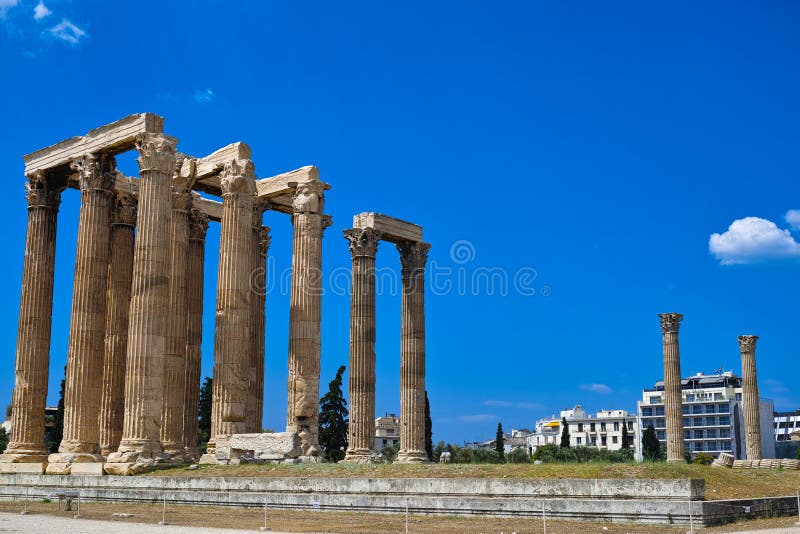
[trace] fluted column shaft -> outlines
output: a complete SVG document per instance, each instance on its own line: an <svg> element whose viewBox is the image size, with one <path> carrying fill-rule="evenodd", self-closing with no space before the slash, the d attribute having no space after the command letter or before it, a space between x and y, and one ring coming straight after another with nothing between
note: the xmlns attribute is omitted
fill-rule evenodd
<svg viewBox="0 0 800 534"><path fill-rule="evenodd" d="M369 461L374 456L375 430L375 370L376 360L375 351L376 329L375 290L375 261L380 234L371 228L345 230L344 235L348 241L352 259L352 276L350 318L350 364L349 381L350 415L348 430L348 446L344 461L355 462Z"/></svg>
<svg viewBox="0 0 800 534"><path fill-rule="evenodd" d="M59 453L82 453L94 455L99 454L99 411L102 395L101 391L105 337L107 285L110 248L110 225L111 203L116 171L113 156L87 155L76 161L72 166L80 174L81 203L78 230L66 377L64 400L64 422L63 439L59 447Z"/></svg>
<svg viewBox="0 0 800 534"><path fill-rule="evenodd" d="M743 405L744 416L747 460L762 460L760 416L760 401L757 380L755 356L756 343L758 336L747 335L738 337L742 361Z"/></svg>
<svg viewBox="0 0 800 534"><path fill-rule="evenodd" d="M423 462L428 461L425 445L425 327L424 304L424 270L430 244L415 242L403 242L398 245L402 266L402 276L401 357L401 411L400 424L401 435L398 462Z"/></svg>
<svg viewBox="0 0 800 534"><path fill-rule="evenodd" d="M134 251L134 263L127 351L123 434L118 453L109 456L109 461L125 462L161 453L160 433L163 398L163 374L166 338L166 323L169 300L170 235L172 204L171 179L175 164L175 139L162 134L146 134L137 140L138 160L140 172L137 229Z"/></svg>
<svg viewBox="0 0 800 534"><path fill-rule="evenodd" d="M100 453L104 456L116 451L121 439L124 415L124 392L126 359L128 338L129 314L133 268L134 242L134 231L136 219L136 198L131 194L117 193L112 214L111 241L111 255L108 274L107 309L105 341L105 350L103 359L102 392L99 420Z"/></svg>
<svg viewBox="0 0 800 534"><path fill-rule="evenodd" d="M666 422L667 462L685 462L684 453L685 448L682 407L682 396L680 358L678 339L678 331L683 315L675 313L660 314L663 340L664 382L664 395Z"/></svg>
<svg viewBox="0 0 800 534"><path fill-rule="evenodd" d="M300 433L303 455L318 456L318 418L321 336L321 285L322 265L321 246L323 225L321 214L324 202L323 184L319 182L297 183L293 203L293 248L290 305L289 349L288 364L289 369L288 388L287 431Z"/></svg>
<svg viewBox="0 0 800 534"><path fill-rule="evenodd" d="M185 159L173 178L172 193L172 217L170 229L170 275L168 292L169 296L164 373L164 398L162 416L161 439L164 452L168 454L176 461L183 459L185 451L184 426L184 405L185 401L187 329L188 318L187 299L190 221L189 211L192 203L191 188L194 172L194 160Z"/></svg>
<svg viewBox="0 0 800 534"><path fill-rule="evenodd" d="M12 439L0 461L14 460L18 455L20 459L45 460L47 453L44 438L44 415L48 382L51 329L57 217L60 200L60 188L56 188L42 171L28 176L27 190L28 216L19 318L15 367L15 384L12 400Z"/></svg>
<svg viewBox="0 0 800 534"><path fill-rule="evenodd" d="M209 444L209 450L215 444L217 436L244 433L246 429L246 404L249 380L248 374L251 351L250 339L251 335L250 275L252 264L252 226L255 185L254 166L248 159L242 162L234 161L226 165L221 180L223 206L220 241L215 342L214 377L215 402L219 405L215 415L217 419L216 432Z"/></svg>
<svg viewBox="0 0 800 534"><path fill-rule="evenodd" d="M266 286L266 257L270 241L269 228L261 225L261 207L257 207L254 212L255 217L253 231L253 266L250 278L251 315L252 325L250 373L250 385L247 406L248 432L258 433L262 431L264 385L265 337L265 308Z"/></svg>
<svg viewBox="0 0 800 534"><path fill-rule="evenodd" d="M195 459L199 456L197 435L200 381L201 377L201 353L203 302L205 237L208 225L208 218L203 212L192 208L191 214L187 274L188 279L187 290L187 324L186 367L184 397L184 417L183 428L184 444L187 457Z"/></svg>

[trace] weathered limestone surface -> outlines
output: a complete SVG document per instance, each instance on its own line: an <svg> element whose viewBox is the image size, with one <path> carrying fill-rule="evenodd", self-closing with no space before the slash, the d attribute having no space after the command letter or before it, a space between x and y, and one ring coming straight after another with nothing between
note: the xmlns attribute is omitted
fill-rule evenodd
<svg viewBox="0 0 800 534"><path fill-rule="evenodd" d="M294 230L290 305L289 360L287 432L298 432L302 438L303 456L316 457L319 451L318 438L318 412L321 334L320 328L321 316L321 285L322 269L321 246L323 226L321 214L324 207L324 184L319 182L296 183L292 219Z"/></svg>
<svg viewBox="0 0 800 534"><path fill-rule="evenodd" d="M186 369L184 395L184 412L183 431L186 458L199 459L197 428L198 420L199 391L201 376L201 353L203 302L205 238L208 226L208 217L197 208L192 208L191 213L187 272L188 281L187 288L187 324Z"/></svg>
<svg viewBox="0 0 800 534"><path fill-rule="evenodd" d="M47 393L51 329L57 217L63 185L43 172L35 172L28 175L27 191L28 217L19 318L15 367L15 384L12 401L12 439L0 460L3 464L11 462L44 462L48 452L44 442L44 413Z"/></svg>
<svg viewBox="0 0 800 534"><path fill-rule="evenodd" d="M664 378L664 393L666 424L667 448L667 462L684 463L684 432L683 425L680 357L678 341L678 330L684 315L676 313L660 314L663 342Z"/></svg>
<svg viewBox="0 0 800 534"><path fill-rule="evenodd" d="M252 331L251 342L250 379L247 406L248 433L260 433L262 429L264 384L265 332L266 264L266 257L270 241L269 228L261 225L261 207L256 207L254 214L253 239L253 266L250 277L250 288Z"/></svg>
<svg viewBox="0 0 800 534"><path fill-rule="evenodd" d="M344 230L344 236L348 240L352 259L352 279L350 317L350 363L349 384L350 406L348 433L348 446L344 461L356 463L369 463L377 458L374 450L375 434L375 352L376 330L375 297L375 259L381 234L370 228Z"/></svg>
<svg viewBox="0 0 800 534"><path fill-rule="evenodd" d="M383 240L395 243L401 243L405 241L421 242L423 238L423 231L422 227L412 223L377 213L365 212L354 216L353 221L354 228L371 228L381 233Z"/></svg>
<svg viewBox="0 0 800 534"><path fill-rule="evenodd" d="M428 458L425 448L425 357L424 272L430 244L408 241L398 243L397 247L400 254L402 273L401 360L401 429L400 449L397 460L402 463L427 462Z"/></svg>
<svg viewBox="0 0 800 534"><path fill-rule="evenodd" d="M243 460L273 462L281 462L295 460L301 455L301 439L297 433L258 433L236 434L229 436L218 436L215 454L216 462L223 464L238 463Z"/></svg>
<svg viewBox="0 0 800 534"><path fill-rule="evenodd" d="M164 369L164 396L162 416L161 438L163 450L177 463L183 461L185 453L184 424L187 332L188 276L190 217L190 210L192 206L191 190L195 176L195 161L189 158L179 160L172 182L172 216L170 230L170 242L169 301Z"/></svg>
<svg viewBox="0 0 800 534"><path fill-rule="evenodd" d="M58 453L49 456L48 473L63 473L64 465L77 461L102 461L99 451L99 411L102 395L101 391L105 337L107 285L110 248L110 223L112 192L116 175L114 157L97 154L84 155L73 163L73 168L80 173L81 199L76 254L64 403L64 435Z"/></svg>
<svg viewBox="0 0 800 534"><path fill-rule="evenodd" d="M121 440L124 414L124 393L130 300L133 269L134 239L134 231L136 220L136 199L132 194L124 193L117 190L112 216L111 237L111 258L109 263L105 349L103 360L102 395L99 420L100 453L104 456L116 451Z"/></svg>
<svg viewBox="0 0 800 534"><path fill-rule="evenodd" d="M759 336L749 335L738 336L738 341L741 353L742 363L743 407L745 424L746 456L748 460L762 460L759 397L755 357L756 342Z"/></svg>
<svg viewBox="0 0 800 534"><path fill-rule="evenodd" d="M109 456L105 471L111 474L132 474L153 468L164 459L160 439L161 415L163 400L163 373L166 337L166 312L168 308L169 234L172 206L171 179L176 160L175 139L162 134L151 134L140 137L137 143L139 153L140 183L129 330L129 340L127 354L123 435L118 452Z"/></svg>
<svg viewBox="0 0 800 534"><path fill-rule="evenodd" d="M221 178L223 201L223 213L220 240L214 368L214 401L219 405L214 417L217 425L212 425L212 440L209 444L209 454L214 449L217 437L245 433L246 425L246 404L248 388L248 368L251 352L250 338L251 334L250 275L252 264L252 227L255 184L254 166L250 160L233 160L225 165Z"/></svg>

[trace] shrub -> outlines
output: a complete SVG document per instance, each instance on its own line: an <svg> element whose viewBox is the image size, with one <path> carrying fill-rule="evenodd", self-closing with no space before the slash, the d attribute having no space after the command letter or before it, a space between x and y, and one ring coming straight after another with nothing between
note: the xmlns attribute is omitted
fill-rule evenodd
<svg viewBox="0 0 800 534"><path fill-rule="evenodd" d="M507 463L530 463L530 458L527 452L524 448L518 448L511 451L506 457Z"/></svg>
<svg viewBox="0 0 800 534"><path fill-rule="evenodd" d="M711 455L705 452L701 452L696 455L692 461L695 464L710 465L716 459Z"/></svg>

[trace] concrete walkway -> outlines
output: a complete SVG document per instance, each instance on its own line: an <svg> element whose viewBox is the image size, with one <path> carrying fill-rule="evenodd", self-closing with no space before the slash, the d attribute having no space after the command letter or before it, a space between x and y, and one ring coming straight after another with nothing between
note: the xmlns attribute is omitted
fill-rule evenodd
<svg viewBox="0 0 800 534"><path fill-rule="evenodd" d="M155 524L132 523L128 522L78 519L41 515L23 515L4 513L0 513L0 533L16 533L51 534L55 532L59 534L125 534L133 532L137 534L210 534L214 533L225 534L242 534L243 530L172 526L162 526ZM291 534L271 531L270 534Z"/></svg>

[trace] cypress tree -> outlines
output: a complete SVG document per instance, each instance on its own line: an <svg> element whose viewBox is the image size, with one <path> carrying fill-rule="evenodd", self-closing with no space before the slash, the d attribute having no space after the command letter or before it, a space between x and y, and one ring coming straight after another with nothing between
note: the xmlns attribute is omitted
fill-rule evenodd
<svg viewBox="0 0 800 534"><path fill-rule="evenodd" d="M340 366L334 378L329 384L329 390L320 400L319 429L319 442L328 461L337 462L345 457L344 451L347 447L348 419L347 403L342 392L343 374L346 368L345 366Z"/></svg>
<svg viewBox="0 0 800 534"><path fill-rule="evenodd" d="M200 449L204 450L207 443L211 436L211 423L212 411L213 389L213 379L210 377L206 377L201 387L200 391L198 409L198 445Z"/></svg>
<svg viewBox="0 0 800 534"><path fill-rule="evenodd" d="M654 461L658 461L661 457L660 444L653 426L650 422L644 431L642 438L642 455L645 460Z"/></svg>
<svg viewBox="0 0 800 534"><path fill-rule="evenodd" d="M430 413L430 405L427 390L425 393L425 446L427 454L429 460L433 460L433 453L432 430L432 421Z"/></svg>
<svg viewBox="0 0 800 534"><path fill-rule="evenodd" d="M625 419L623 419L622 424L622 434L621 438L622 442L622 449L627 450L630 446L630 440L627 427L627 423Z"/></svg>
<svg viewBox="0 0 800 534"><path fill-rule="evenodd" d="M560 447L565 448L570 448L570 438L569 427L566 418L562 417L561 427L562 427L561 439L560 443Z"/></svg>
<svg viewBox="0 0 800 534"><path fill-rule="evenodd" d="M498 423L497 432L496 431L495 449L498 455L499 460L501 463L505 461L504 446L504 436L503 432L502 423Z"/></svg>

